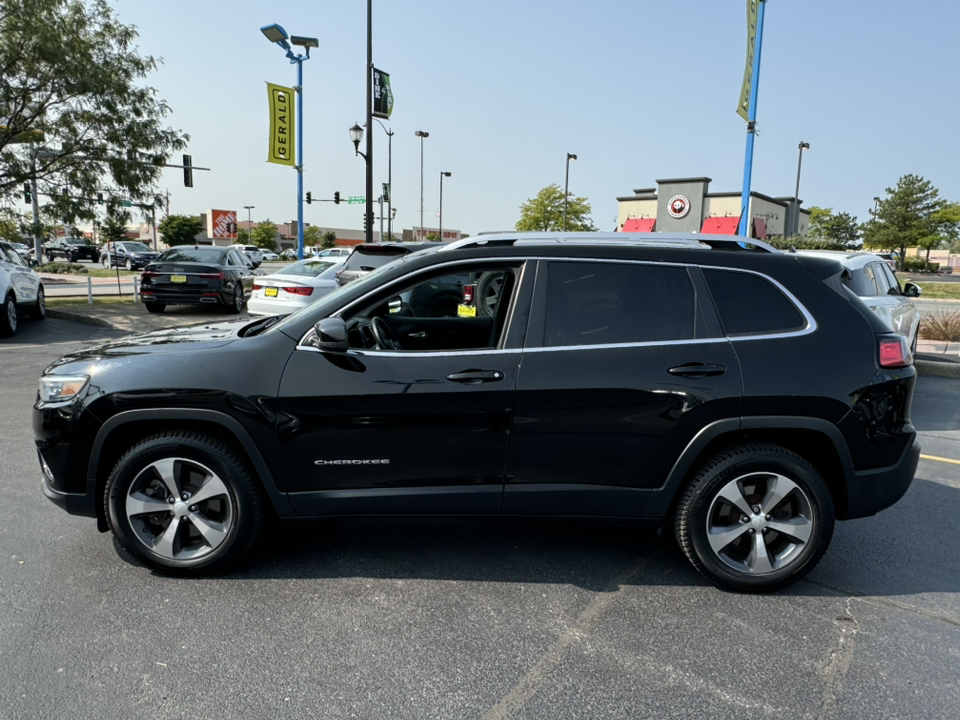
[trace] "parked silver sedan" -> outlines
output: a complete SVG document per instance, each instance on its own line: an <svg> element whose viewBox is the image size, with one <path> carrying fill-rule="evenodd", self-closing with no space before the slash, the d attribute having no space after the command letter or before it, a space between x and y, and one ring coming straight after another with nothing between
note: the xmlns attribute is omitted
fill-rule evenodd
<svg viewBox="0 0 960 720"><path fill-rule="evenodd" d="M308 305L338 287L335 274L343 264L346 258L310 258L299 261L281 269L276 273L257 278L253 287L253 292L247 306L249 315L276 315L292 313Z"/></svg>
<svg viewBox="0 0 960 720"><path fill-rule="evenodd" d="M841 263L847 270L842 277L843 282L897 333L905 337L912 352L916 351L921 315L910 298L919 297L922 291L918 285L908 282L901 285L886 259L878 254L867 252L815 251L799 250L799 254L834 259Z"/></svg>

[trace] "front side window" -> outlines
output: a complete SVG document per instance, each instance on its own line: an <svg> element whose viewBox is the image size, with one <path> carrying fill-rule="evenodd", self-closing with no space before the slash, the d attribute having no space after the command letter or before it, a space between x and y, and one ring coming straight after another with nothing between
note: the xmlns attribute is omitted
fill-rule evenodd
<svg viewBox="0 0 960 720"><path fill-rule="evenodd" d="M697 303L695 290L685 267L622 263L582 262L550 262L548 270L543 344L549 347L679 341L694 339L697 319Z"/></svg>
<svg viewBox="0 0 960 720"><path fill-rule="evenodd" d="M420 274L409 283L379 294L368 302L345 315L350 346L357 349L425 352L494 349L499 346L504 336L509 311L517 286L519 266L469 264L439 273Z"/></svg>

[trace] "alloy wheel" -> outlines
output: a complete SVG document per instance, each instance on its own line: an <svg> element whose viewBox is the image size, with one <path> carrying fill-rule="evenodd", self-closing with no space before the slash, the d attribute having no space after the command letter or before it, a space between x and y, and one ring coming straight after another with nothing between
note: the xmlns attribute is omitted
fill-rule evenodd
<svg viewBox="0 0 960 720"><path fill-rule="evenodd" d="M141 470L131 484L125 499L125 512L127 520L136 537L149 551L166 560L195 560L215 551L227 538L235 522L236 513L233 501L225 483L209 468L196 460L174 457L153 461Z"/></svg>
<svg viewBox="0 0 960 720"><path fill-rule="evenodd" d="M12 296L7 298L6 305L7 326L8 326L11 335L16 332L18 319L17 314L16 302Z"/></svg>

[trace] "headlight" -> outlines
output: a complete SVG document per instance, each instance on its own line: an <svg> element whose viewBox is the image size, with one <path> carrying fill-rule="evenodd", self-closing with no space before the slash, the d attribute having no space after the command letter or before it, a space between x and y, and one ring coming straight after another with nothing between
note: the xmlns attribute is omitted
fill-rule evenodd
<svg viewBox="0 0 960 720"><path fill-rule="evenodd" d="M40 400L45 403L57 403L71 400L77 397L89 383L90 377L83 375L48 375L40 378L39 385Z"/></svg>

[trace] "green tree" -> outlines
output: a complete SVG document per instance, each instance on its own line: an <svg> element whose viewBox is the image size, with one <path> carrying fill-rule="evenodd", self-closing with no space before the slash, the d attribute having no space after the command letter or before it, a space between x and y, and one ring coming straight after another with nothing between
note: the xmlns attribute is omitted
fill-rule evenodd
<svg viewBox="0 0 960 720"><path fill-rule="evenodd" d="M127 240L128 223L130 219L130 214L123 209L109 212L104 222L100 226L100 237L105 242L114 242Z"/></svg>
<svg viewBox="0 0 960 720"><path fill-rule="evenodd" d="M9 242L18 243L23 242L23 239L19 229L19 224L14 220L7 218L0 218L0 239Z"/></svg>
<svg viewBox="0 0 960 720"><path fill-rule="evenodd" d="M236 238L236 244L240 244L244 245L251 244L251 232L245 228L241 227L237 229Z"/></svg>
<svg viewBox="0 0 960 720"><path fill-rule="evenodd" d="M938 237L937 247L948 247L952 253L960 251L960 204L951 202L930 216Z"/></svg>
<svg viewBox="0 0 960 720"><path fill-rule="evenodd" d="M197 241L195 237L205 229L199 217L180 215L168 215L158 224L157 228L163 242L170 246L178 245L193 244Z"/></svg>
<svg viewBox="0 0 960 720"><path fill-rule="evenodd" d="M835 215L831 208L824 208L814 206L810 207L810 218L808 236L810 240L838 245L842 249L857 249L861 247L860 227L856 217L844 212Z"/></svg>
<svg viewBox="0 0 960 720"><path fill-rule="evenodd" d="M313 225L309 225L304 227L304 243L305 247L312 247L321 244L322 232L318 226Z"/></svg>
<svg viewBox="0 0 960 720"><path fill-rule="evenodd" d="M259 223L253 230L251 236L252 243L258 247L270 250L275 252L278 248L277 235L277 226L268 219Z"/></svg>
<svg viewBox="0 0 960 720"><path fill-rule="evenodd" d="M542 189L535 198L530 199L520 207L521 217L514 228L519 231L561 231L563 227L564 205L564 192L558 185L554 184ZM591 207L586 198L571 196L567 199L567 219L566 226L568 231L595 231L596 229L590 218Z"/></svg>
<svg viewBox="0 0 960 720"><path fill-rule="evenodd" d="M328 230L327 232L323 233L321 241L321 246L325 249L336 247L336 234L332 231Z"/></svg>
<svg viewBox="0 0 960 720"><path fill-rule="evenodd" d="M863 239L866 247L881 250L896 250L902 261L907 247L927 247L929 257L929 249L943 240L936 219L937 213L947 207L946 201L939 197L939 192L930 182L919 176L908 174L900 178L896 187L886 189L887 197L880 200L876 209L870 211L871 217L862 227Z"/></svg>
<svg viewBox="0 0 960 720"><path fill-rule="evenodd" d="M159 208L160 198L154 187L169 156L185 147L189 136L163 125L170 108L142 80L159 67L157 58L140 55L135 45L136 29L120 22L106 0L4 0L0 5L0 112L5 124L0 130L0 197L16 196L33 173L38 180L38 196L57 218L94 220L95 198L98 191L118 205L122 197ZM30 170L35 156L35 171Z"/></svg>

